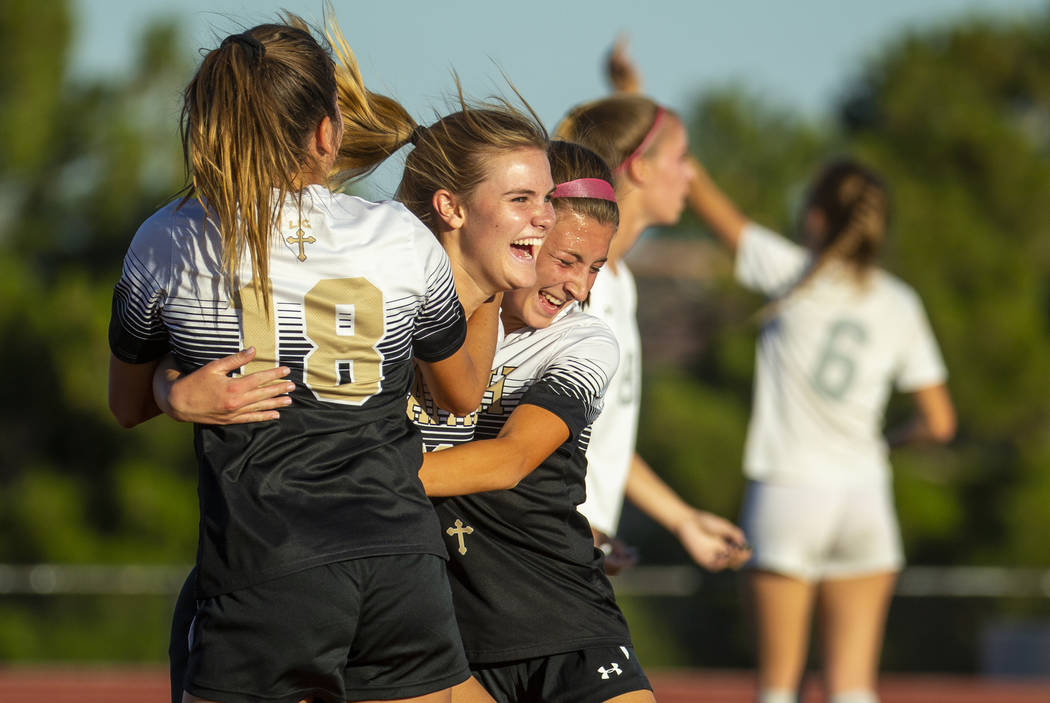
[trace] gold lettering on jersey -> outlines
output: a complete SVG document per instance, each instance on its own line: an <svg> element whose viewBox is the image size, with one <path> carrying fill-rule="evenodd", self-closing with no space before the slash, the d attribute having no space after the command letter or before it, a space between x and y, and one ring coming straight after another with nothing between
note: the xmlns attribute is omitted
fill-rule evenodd
<svg viewBox="0 0 1050 703"><path fill-rule="evenodd" d="M380 390L381 370L381 357L376 347L386 329L381 291L364 277L320 280L304 297L306 335L316 347L305 358L307 384L319 398L361 404ZM338 365L349 362L351 382L339 383Z"/></svg>
<svg viewBox="0 0 1050 703"><path fill-rule="evenodd" d="M441 425L452 427L471 427L476 423L477 411L473 412L466 416L457 416L440 409L436 406L431 398L427 395L422 374L417 366L415 371L412 391L407 401L407 417L416 424L436 426Z"/></svg>
<svg viewBox="0 0 1050 703"><path fill-rule="evenodd" d="M233 298L234 309L240 309L244 347L255 346L256 352L254 359L243 367L243 374L246 375L271 368L277 365L277 333L273 317L264 307L263 293L256 279L252 283L236 292ZM272 282L267 280L268 295L272 301Z"/></svg>
<svg viewBox="0 0 1050 703"><path fill-rule="evenodd" d="M305 244L310 243L315 243L316 239L312 236L305 236L305 230L311 228L309 220L299 220L297 224L294 220L289 220L288 227L291 228L296 227L296 235L287 237L286 242L292 245L298 244L299 251L297 258L300 262L304 262L307 258L305 251Z"/></svg>
<svg viewBox="0 0 1050 703"><path fill-rule="evenodd" d="M451 536L455 536L458 540L458 551L462 556L468 552L465 544L465 535L473 534L474 529L470 526L464 526L463 522L457 518L454 523L455 527L451 527L447 528L446 533Z"/></svg>
<svg viewBox="0 0 1050 703"><path fill-rule="evenodd" d="M492 374L490 378L490 383L483 396L483 405L486 413L496 415L502 415L507 414L502 405L502 401L506 377L512 373L518 367L510 366L504 366L497 370L493 370Z"/></svg>
<svg viewBox="0 0 1050 703"><path fill-rule="evenodd" d="M360 405L381 390L382 359L377 346L385 331L385 323L382 292L364 277L319 280L303 297L305 338L315 347L304 359L304 383L318 398ZM277 352L278 333L276 316L264 307L262 295L254 281L234 295L233 306L241 312L243 344L257 349L256 358L242 369L245 374L274 367L278 363ZM349 368L350 382L340 383L340 365ZM273 301L272 283L267 281L271 301Z"/></svg>

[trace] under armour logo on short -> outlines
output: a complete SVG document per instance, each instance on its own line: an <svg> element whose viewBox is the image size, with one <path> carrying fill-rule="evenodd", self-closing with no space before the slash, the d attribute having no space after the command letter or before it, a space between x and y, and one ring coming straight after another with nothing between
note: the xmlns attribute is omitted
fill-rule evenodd
<svg viewBox="0 0 1050 703"><path fill-rule="evenodd" d="M610 674L614 673L618 676L623 673L618 664L614 662L610 664L611 668L607 669L603 666L598 668L597 671L601 674L601 678L604 680L610 679Z"/></svg>

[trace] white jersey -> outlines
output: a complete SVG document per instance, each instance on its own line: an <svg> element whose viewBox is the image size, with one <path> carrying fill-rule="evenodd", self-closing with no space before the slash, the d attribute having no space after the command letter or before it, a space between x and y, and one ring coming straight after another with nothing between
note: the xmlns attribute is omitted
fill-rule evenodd
<svg viewBox="0 0 1050 703"><path fill-rule="evenodd" d="M588 470L586 480L587 499L579 508L593 527L609 535L614 535L619 522L630 463L634 454L639 415L641 370L641 344L636 318L637 296L634 278L625 264L620 262L616 271L607 267L598 274L591 291L587 312L606 323L612 329L620 348L620 364L606 394L605 409L592 426L591 441L587 450Z"/></svg>
<svg viewBox="0 0 1050 703"><path fill-rule="evenodd" d="M830 263L801 289L789 293L772 319L764 325L758 340L753 406L744 459L745 474L751 479L775 482L868 481L889 476L888 450L882 434L883 413L892 386L905 393L945 382L946 370L919 297L909 286L878 268L860 282L846 266ZM751 222L741 234L736 261L736 277L742 284L774 299L787 293L798 280L812 259L806 249Z"/></svg>

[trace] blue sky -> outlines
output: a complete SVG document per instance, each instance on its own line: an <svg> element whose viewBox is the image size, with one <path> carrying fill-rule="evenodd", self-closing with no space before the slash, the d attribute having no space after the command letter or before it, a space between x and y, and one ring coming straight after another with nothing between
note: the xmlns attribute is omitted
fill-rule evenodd
<svg viewBox="0 0 1050 703"><path fill-rule="evenodd" d="M683 109L698 92L714 86L734 84L817 118L827 115L836 98L868 59L899 34L971 15L1017 20L1042 14L1049 6L1046 0L826 0L651 0L645 3L626 0L535 0L525 3L491 0L404 0L366 3L355 0L332 0L336 16L357 55L368 87L399 99L421 123L443 111L452 86L451 70L457 71L469 95L480 97L507 90L499 71L504 71L548 125L552 127L571 105L606 93L601 71L602 55L620 31L629 34L632 54L646 76L646 92L672 107ZM179 21L188 54L197 48L216 46L215 37L272 19L282 7L315 21L322 16L323 0L248 1L244 0L73 0L79 26L74 52L75 77L125 72L142 29L152 20L169 16ZM376 181L379 196L391 177L380 173Z"/></svg>

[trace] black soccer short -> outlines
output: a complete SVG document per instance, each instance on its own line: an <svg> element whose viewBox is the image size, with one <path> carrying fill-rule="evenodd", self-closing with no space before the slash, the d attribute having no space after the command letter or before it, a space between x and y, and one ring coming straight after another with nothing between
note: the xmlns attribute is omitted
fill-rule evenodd
<svg viewBox="0 0 1050 703"><path fill-rule="evenodd" d="M223 703L294 702L313 696L326 703L344 703L348 700L408 698L442 690L466 680L469 673L456 625L443 560L433 555L411 554L362 558L317 567L201 601L192 626L185 688L193 695Z"/></svg>
<svg viewBox="0 0 1050 703"><path fill-rule="evenodd" d="M600 703L613 697L640 690L653 690L630 645L597 647L506 663L478 665L472 666L472 673L498 703Z"/></svg>

